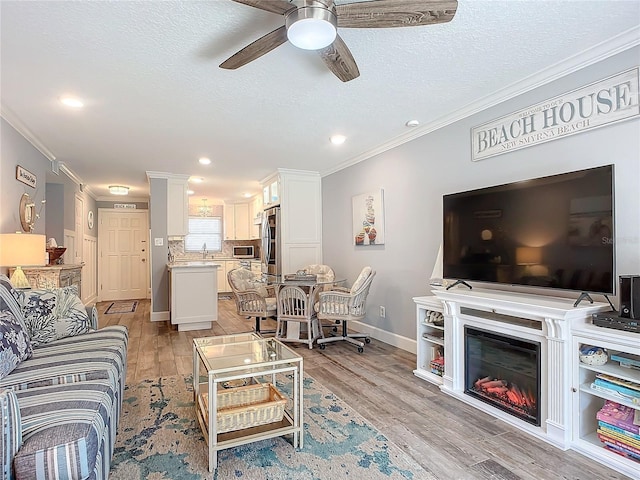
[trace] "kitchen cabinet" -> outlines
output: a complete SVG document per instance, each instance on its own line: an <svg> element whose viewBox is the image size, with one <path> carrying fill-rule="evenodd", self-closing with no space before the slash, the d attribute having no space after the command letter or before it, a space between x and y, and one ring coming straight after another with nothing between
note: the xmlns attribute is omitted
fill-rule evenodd
<svg viewBox="0 0 640 480"><path fill-rule="evenodd" d="M321 179L318 172L286 169L279 169L275 174L262 181L263 189L268 187L270 192L273 185L276 183L277 201L280 205L280 239L277 246L281 256L282 274L291 273L309 264L317 264L322 263L322 212ZM269 199L274 200L274 196Z"/></svg>
<svg viewBox="0 0 640 480"><path fill-rule="evenodd" d="M224 240L248 240L250 237L249 228L250 224L249 219L249 203L240 203L236 204L225 204L224 209Z"/></svg>
<svg viewBox="0 0 640 480"><path fill-rule="evenodd" d="M218 273L218 287L217 289L218 293L225 292L231 292L231 288L228 282L228 272L236 268L240 268L241 265L239 260L217 260L216 263L218 263L220 266Z"/></svg>
<svg viewBox="0 0 640 480"><path fill-rule="evenodd" d="M267 178L267 180L263 181L263 208L266 209L280 204L280 198L279 177L278 173L273 175Z"/></svg>
<svg viewBox="0 0 640 480"><path fill-rule="evenodd" d="M250 228L249 237L251 239L261 239L261 226L263 214L263 200L262 195L255 195L249 205L249 223L250 221L249 230Z"/></svg>
<svg viewBox="0 0 640 480"><path fill-rule="evenodd" d="M170 318L172 325L177 325L178 331L185 331L205 329L211 329L213 321L217 321L218 306L217 301L217 296L210 293L217 290L217 274L218 264L207 262L195 261L193 262L176 263L168 265L170 296L169 300Z"/></svg>
<svg viewBox="0 0 640 480"><path fill-rule="evenodd" d="M177 178L168 178L167 183L167 234L169 237L176 236L184 236L188 234L188 184L187 179Z"/></svg>

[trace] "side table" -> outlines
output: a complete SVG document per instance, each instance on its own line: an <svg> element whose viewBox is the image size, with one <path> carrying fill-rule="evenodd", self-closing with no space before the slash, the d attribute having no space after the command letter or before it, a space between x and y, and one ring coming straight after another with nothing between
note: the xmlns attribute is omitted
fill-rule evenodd
<svg viewBox="0 0 640 480"><path fill-rule="evenodd" d="M262 338L252 333L193 339L193 384L196 415L209 449L209 471L213 472L217 467L217 452L223 449L292 433L294 449L303 447L303 358L275 338ZM280 410L281 418L269 419L253 426L236 428L221 421L227 411L237 412L238 418L244 418L265 406L274 404L284 405L284 411ZM254 386L260 388L267 382L276 387L276 381L283 392L269 387L275 397L263 402L226 409L226 399L235 395L243 395Z"/></svg>

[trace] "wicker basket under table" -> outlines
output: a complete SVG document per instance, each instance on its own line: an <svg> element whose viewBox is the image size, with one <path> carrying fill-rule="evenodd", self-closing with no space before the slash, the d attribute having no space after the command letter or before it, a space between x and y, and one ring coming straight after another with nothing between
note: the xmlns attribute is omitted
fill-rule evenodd
<svg viewBox="0 0 640 480"><path fill-rule="evenodd" d="M271 383L263 383L222 390L217 393L217 433L223 433L281 421L284 414L284 410L287 400ZM206 424L209 425L208 410L208 392L199 395L200 404Z"/></svg>

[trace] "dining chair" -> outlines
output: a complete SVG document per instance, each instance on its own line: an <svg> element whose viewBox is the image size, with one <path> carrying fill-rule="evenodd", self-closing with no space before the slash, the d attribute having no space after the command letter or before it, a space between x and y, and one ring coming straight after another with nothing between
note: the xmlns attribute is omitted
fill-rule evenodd
<svg viewBox="0 0 640 480"><path fill-rule="evenodd" d="M247 269L243 268L237 268L228 272L227 277L234 296L238 314L247 317L255 317L255 330L257 334L268 333L275 333L275 331L265 331L261 330L260 323L262 319L276 316L277 312L276 300L274 287L263 283L254 273Z"/></svg>
<svg viewBox="0 0 640 480"><path fill-rule="evenodd" d="M340 290L323 291L319 293L315 309L319 320L339 320L342 325L342 334L318 339L317 343L321 349L325 349L327 343L338 341L346 341L358 347L358 352L363 353L365 343L370 343L370 338L368 334L354 333L348 333L348 321L358 321L364 319L366 315L366 301L372 281L377 273L368 266L363 268L358 277L348 292ZM364 338L365 342L359 340Z"/></svg>
<svg viewBox="0 0 640 480"><path fill-rule="evenodd" d="M320 324L313 306L313 298L299 286L289 285L283 285L278 289L276 294L277 300L277 316L276 337L281 341L288 341L306 343L312 350L314 341L324 337ZM297 322L301 325L306 325L307 339L300 338L298 335L290 338L286 336L287 328L291 326L290 322Z"/></svg>

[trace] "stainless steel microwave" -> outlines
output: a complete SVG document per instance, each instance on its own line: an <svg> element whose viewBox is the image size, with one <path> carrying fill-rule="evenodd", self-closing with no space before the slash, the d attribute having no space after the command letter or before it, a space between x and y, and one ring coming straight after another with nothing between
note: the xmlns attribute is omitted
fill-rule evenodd
<svg viewBox="0 0 640 480"><path fill-rule="evenodd" d="M254 246L233 246L233 257L236 258L254 258L255 256Z"/></svg>

